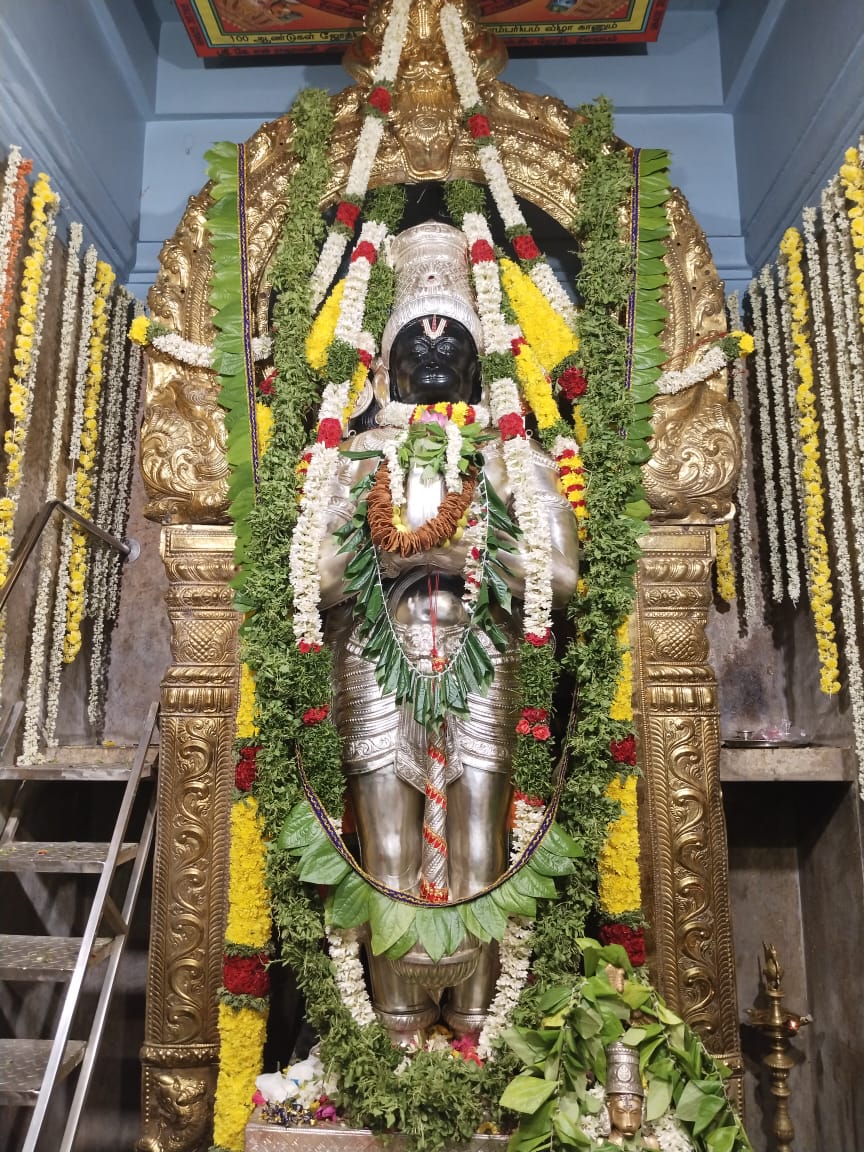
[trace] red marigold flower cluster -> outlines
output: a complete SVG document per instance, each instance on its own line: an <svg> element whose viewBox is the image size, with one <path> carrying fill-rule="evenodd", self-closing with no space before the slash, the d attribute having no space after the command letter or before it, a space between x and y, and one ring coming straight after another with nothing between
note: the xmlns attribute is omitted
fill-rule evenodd
<svg viewBox="0 0 864 1152"><path fill-rule="evenodd" d="M494 251L492 245L484 239L478 239L471 244L470 255L472 263L476 264L494 261Z"/></svg>
<svg viewBox="0 0 864 1152"><path fill-rule="evenodd" d="M223 956L223 985L227 992L236 995L245 995L262 998L269 994L270 984L266 955L262 953L256 956Z"/></svg>
<svg viewBox="0 0 864 1152"><path fill-rule="evenodd" d="M518 437L525 438L526 434L524 419L520 414L514 413L507 413L502 416L498 422L498 426L502 439L506 441Z"/></svg>
<svg viewBox="0 0 864 1152"><path fill-rule="evenodd" d="M644 933L642 929L633 929L625 924L607 924L600 929L599 936L600 941L603 945L616 944L621 945L626 951L632 965L637 968L645 964L646 954Z"/></svg>
<svg viewBox="0 0 864 1152"><path fill-rule="evenodd" d="M379 85L372 89L368 97L368 104L383 116L388 115L391 109L392 101L391 94L386 87Z"/></svg>
<svg viewBox="0 0 864 1152"><path fill-rule="evenodd" d="M376 263L377 255L375 247L371 242L364 240L356 246L351 255L351 263L361 259L365 259L371 264Z"/></svg>
<svg viewBox="0 0 864 1152"><path fill-rule="evenodd" d="M360 211L359 206L348 201L343 201L338 204L335 218L336 222L353 231Z"/></svg>
<svg viewBox="0 0 864 1152"><path fill-rule="evenodd" d="M587 380L581 369L571 366L562 372L557 381L560 391L568 401L572 401L585 394L587 387Z"/></svg>
<svg viewBox="0 0 864 1152"><path fill-rule="evenodd" d="M275 392L275 382L277 375L277 370L274 369L259 383L258 390L262 396L273 396Z"/></svg>
<svg viewBox="0 0 864 1152"><path fill-rule="evenodd" d="M298 646L301 653L305 654L312 653L316 653L321 650L321 645L303 640L300 640Z"/></svg>
<svg viewBox="0 0 864 1152"><path fill-rule="evenodd" d="M551 637L551 629L546 629L543 634L533 633L525 633L524 639L528 643L535 647L541 647L546 645L549 641Z"/></svg>
<svg viewBox="0 0 864 1152"><path fill-rule="evenodd" d="M515 789L513 797L514 801L518 800L531 807L545 807L545 802L541 797L529 795Z"/></svg>
<svg viewBox="0 0 864 1152"><path fill-rule="evenodd" d="M619 741L611 741L609 747L614 760L618 763L635 766L636 762L636 753L635 736L631 734Z"/></svg>
<svg viewBox="0 0 864 1152"><path fill-rule="evenodd" d="M372 355L367 349L358 349L358 358L367 368L371 366L372 360Z"/></svg>
<svg viewBox="0 0 864 1152"><path fill-rule="evenodd" d="M521 261L531 261L540 258L540 252L535 242L531 236L527 234L521 234L513 237L512 242L514 250Z"/></svg>
<svg viewBox="0 0 864 1152"><path fill-rule="evenodd" d="M342 436L342 429L341 422L334 417L330 417L321 421L318 429L317 442L323 444L329 448L338 447Z"/></svg>
<svg viewBox="0 0 864 1152"><path fill-rule="evenodd" d="M249 746L241 749L239 759L235 766L235 786L239 791L248 792L254 783L257 776L257 754L260 746Z"/></svg>
<svg viewBox="0 0 864 1152"><path fill-rule="evenodd" d="M491 131L488 118L482 114L478 113L469 117L467 121L467 125L469 132L473 139L478 140L487 138L491 136Z"/></svg>
<svg viewBox="0 0 864 1152"><path fill-rule="evenodd" d="M303 713L302 720L303 724L307 726L313 726L318 724L325 720L329 713L329 705L321 705L323 706L309 708Z"/></svg>

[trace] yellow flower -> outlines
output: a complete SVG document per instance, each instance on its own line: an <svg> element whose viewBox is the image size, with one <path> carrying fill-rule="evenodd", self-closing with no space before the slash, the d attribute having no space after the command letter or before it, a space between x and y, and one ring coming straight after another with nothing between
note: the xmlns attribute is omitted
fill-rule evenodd
<svg viewBox="0 0 864 1152"><path fill-rule="evenodd" d="M716 583L718 595L727 603L732 601L735 597L735 585L733 559L728 524L718 524L716 528Z"/></svg>
<svg viewBox="0 0 864 1152"><path fill-rule="evenodd" d="M235 725L236 738L241 741L250 740L258 734L258 729L255 723L255 682L251 671L247 665L243 662L241 669L239 700Z"/></svg>
<svg viewBox="0 0 864 1152"><path fill-rule="evenodd" d="M616 777L609 784L606 795L610 799L621 803L621 815L611 822L607 830L606 841L598 862L600 875L599 896L602 907L611 916L619 916L625 913L636 911L641 907L641 891L639 867L639 842L637 816L637 783L635 776Z"/></svg>
<svg viewBox="0 0 864 1152"><path fill-rule="evenodd" d="M567 356L578 350L578 339L568 324L555 310L530 278L524 274L516 263L508 259L503 259L500 264L502 285L510 301L524 336L543 368L548 372Z"/></svg>
<svg viewBox="0 0 864 1152"><path fill-rule="evenodd" d="M219 1005L218 1024L220 1040L219 1073L214 1112L214 1144L231 1152L242 1152L244 1145L244 1129L253 1111L252 1099L255 1089L255 1079L261 1070L261 1059L266 1034L267 1014L248 1007L235 1008L223 1003Z"/></svg>
<svg viewBox="0 0 864 1152"><path fill-rule="evenodd" d="M142 315L134 318L130 326L128 334L130 341L141 346L145 346L148 342L148 336L150 325L150 321L146 316Z"/></svg>
<svg viewBox="0 0 864 1152"><path fill-rule="evenodd" d="M329 348L333 341L336 325L338 321L341 302L345 287L344 277L334 287L318 314L307 337L305 349L307 362L316 371L321 372L326 366Z"/></svg>
<svg viewBox="0 0 864 1152"><path fill-rule="evenodd" d="M541 430L552 427L561 417L553 393L549 378L530 344L521 347L519 353L515 358L517 375L523 396L535 416L538 426Z"/></svg>

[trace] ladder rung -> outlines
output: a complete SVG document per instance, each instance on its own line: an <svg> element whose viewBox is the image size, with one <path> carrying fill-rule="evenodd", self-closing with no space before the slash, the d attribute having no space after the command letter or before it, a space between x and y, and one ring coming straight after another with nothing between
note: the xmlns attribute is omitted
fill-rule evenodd
<svg viewBox="0 0 864 1152"><path fill-rule="evenodd" d="M110 847L107 843L76 842L72 841L51 842L21 841L3 845L0 849L0 872L31 873L101 873ZM117 864L122 864L134 858L138 847L137 843L123 843L118 854Z"/></svg>
<svg viewBox="0 0 864 1152"><path fill-rule="evenodd" d="M62 781L75 782L124 782L128 779L133 767L133 760L128 757L118 760L115 754L113 761L80 762L68 759L32 764L19 764L8 766L0 766L0 780ZM152 776L157 759L155 755L147 758L142 768L141 778L146 779Z"/></svg>
<svg viewBox="0 0 864 1152"><path fill-rule="evenodd" d="M52 1040L0 1039L0 1104L35 1106L52 1046ZM85 1041L68 1041L65 1047L58 1079L64 1079L82 1061L86 1048Z"/></svg>
<svg viewBox="0 0 864 1152"><path fill-rule="evenodd" d="M0 935L0 981L57 981L66 979L74 968L81 946L81 938L40 936ZM99 937L94 942L89 963L94 964L104 959L113 941L112 937Z"/></svg>

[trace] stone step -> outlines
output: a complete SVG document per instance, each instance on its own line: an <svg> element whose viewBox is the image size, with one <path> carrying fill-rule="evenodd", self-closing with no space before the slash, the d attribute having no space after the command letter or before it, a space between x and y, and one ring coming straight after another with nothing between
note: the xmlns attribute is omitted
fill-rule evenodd
<svg viewBox="0 0 864 1152"><path fill-rule="evenodd" d="M52 1045L52 1040L0 1039L0 1104L33 1107L36 1103ZM85 1041L68 1041L65 1047L58 1078L63 1079L82 1061L86 1048Z"/></svg>
<svg viewBox="0 0 864 1152"><path fill-rule="evenodd" d="M107 843L63 841L59 842L17 841L0 846L0 872L25 873L101 873L110 847ZM118 865L133 859L139 846L135 843L122 843L117 861Z"/></svg>
<svg viewBox="0 0 864 1152"><path fill-rule="evenodd" d="M0 981L61 981L68 978L75 966L81 946L81 938L38 936L0 935ZM113 941L113 937L99 937L94 942L89 963L94 965L104 959Z"/></svg>

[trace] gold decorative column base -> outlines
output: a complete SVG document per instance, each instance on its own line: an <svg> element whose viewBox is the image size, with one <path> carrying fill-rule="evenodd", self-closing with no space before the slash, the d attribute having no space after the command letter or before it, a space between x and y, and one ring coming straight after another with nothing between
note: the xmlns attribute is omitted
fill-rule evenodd
<svg viewBox="0 0 864 1152"><path fill-rule="evenodd" d="M719 713L716 677L708 662L707 615L712 599L711 572L715 549L714 528L708 525L654 526L643 540L637 580L638 598L633 632L635 705L644 774L640 811L640 831L644 858L645 910L651 926L649 949L653 977L666 1002L699 1033L711 1053L727 1062L734 1069L728 1092L740 1113L743 1106L742 1067L729 899L726 833L719 777Z"/></svg>
<svg viewBox="0 0 864 1152"><path fill-rule="evenodd" d="M227 893L228 818L233 776L233 749L238 668L237 632L239 617L232 607L233 533L227 526L179 525L163 528L161 551L171 585L166 598L172 630L172 662L162 683L160 770L144 1044L142 1050L142 1131L138 1152L204 1152L211 1143L213 1102L218 1061L217 991L222 981L222 953Z"/></svg>

